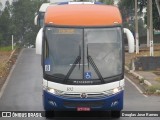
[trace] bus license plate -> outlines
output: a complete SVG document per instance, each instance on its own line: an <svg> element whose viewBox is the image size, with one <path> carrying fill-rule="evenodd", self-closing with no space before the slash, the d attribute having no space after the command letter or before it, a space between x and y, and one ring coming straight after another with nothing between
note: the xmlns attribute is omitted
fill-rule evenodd
<svg viewBox="0 0 160 120"><path fill-rule="evenodd" d="M77 111L90 111L90 108L88 107L79 107L78 106Z"/></svg>

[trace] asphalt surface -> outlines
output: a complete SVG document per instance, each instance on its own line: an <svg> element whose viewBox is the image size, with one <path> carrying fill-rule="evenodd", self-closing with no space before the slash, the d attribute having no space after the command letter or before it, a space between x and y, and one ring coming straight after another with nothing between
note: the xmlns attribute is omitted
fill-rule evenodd
<svg viewBox="0 0 160 120"><path fill-rule="evenodd" d="M8 80L8 82L3 92L3 90L0 92L3 93L0 99L0 111L43 111L42 96L42 72L40 60L41 60L40 56L35 54L35 49L24 49L21 53ZM150 96L146 97L137 90L131 83L126 80L125 83L124 107L123 111L160 111L160 97L156 96ZM159 120L160 118L160 117L122 117L118 119L121 120ZM23 118L0 118L0 120L11 120L16 119L14 120L21 119L25 119ZM44 118L24 118L26 119L30 119L45 120L46 118L42 117ZM88 120L89 119L93 119L92 115L91 117L77 118L76 119L84 119ZM70 118L60 118L66 120L71 119L69 120L75 119L71 116ZM103 118L103 117L100 119L112 119L110 118ZM99 119L99 117L98 117L94 119ZM52 119L56 119L58 118L54 118Z"/></svg>

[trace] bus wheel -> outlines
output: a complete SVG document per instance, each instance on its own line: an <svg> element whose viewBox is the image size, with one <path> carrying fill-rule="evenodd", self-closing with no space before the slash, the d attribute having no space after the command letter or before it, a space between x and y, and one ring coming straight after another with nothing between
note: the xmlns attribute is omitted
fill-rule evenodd
<svg viewBox="0 0 160 120"><path fill-rule="evenodd" d="M121 111L111 111L111 117L114 118L119 118L121 113Z"/></svg>
<svg viewBox="0 0 160 120"><path fill-rule="evenodd" d="M46 118L50 118L54 117L54 111L45 111L45 116Z"/></svg>

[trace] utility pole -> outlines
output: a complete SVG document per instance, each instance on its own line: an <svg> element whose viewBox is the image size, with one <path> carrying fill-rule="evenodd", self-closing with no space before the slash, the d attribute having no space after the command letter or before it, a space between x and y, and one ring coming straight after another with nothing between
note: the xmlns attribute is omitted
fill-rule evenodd
<svg viewBox="0 0 160 120"><path fill-rule="evenodd" d="M14 48L14 39L12 34L12 51Z"/></svg>
<svg viewBox="0 0 160 120"><path fill-rule="evenodd" d="M135 0L135 33L136 47L136 54L139 54L139 40L138 27L138 14L137 13L138 9L138 5L137 0Z"/></svg>
<svg viewBox="0 0 160 120"><path fill-rule="evenodd" d="M153 43L153 21L152 8L152 0L149 0L149 4L150 16L150 56L154 56Z"/></svg>
<svg viewBox="0 0 160 120"><path fill-rule="evenodd" d="M147 0L147 47L150 47L150 13L149 4L150 0Z"/></svg>

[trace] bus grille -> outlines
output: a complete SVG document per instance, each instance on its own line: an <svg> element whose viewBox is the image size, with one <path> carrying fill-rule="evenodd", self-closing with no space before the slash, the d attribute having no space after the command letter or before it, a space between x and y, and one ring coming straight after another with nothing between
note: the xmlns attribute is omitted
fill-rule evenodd
<svg viewBox="0 0 160 120"><path fill-rule="evenodd" d="M109 93L108 95L101 93L88 93L87 96L87 98L96 98L94 99L99 98L103 98L107 96L109 96ZM67 93L62 95L60 95L66 98L81 98L80 95L80 93ZM110 93L110 95L111 95L111 94Z"/></svg>
<svg viewBox="0 0 160 120"><path fill-rule="evenodd" d="M69 107L102 107L104 104L104 102L100 101L95 101L97 102L91 101L71 101L73 102L69 101L71 102L65 101L64 104L64 106Z"/></svg>

